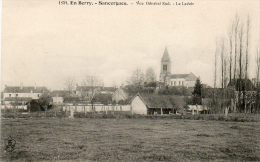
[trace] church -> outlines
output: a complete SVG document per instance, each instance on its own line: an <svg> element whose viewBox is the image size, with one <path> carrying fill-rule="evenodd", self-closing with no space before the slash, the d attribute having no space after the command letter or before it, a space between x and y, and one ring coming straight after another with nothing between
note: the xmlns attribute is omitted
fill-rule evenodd
<svg viewBox="0 0 260 162"><path fill-rule="evenodd" d="M190 87L194 87L195 85L196 79L197 81L197 75L196 77L193 73L183 74L172 74L171 69L171 61L167 48L165 48L161 61L160 81L160 82L165 84L169 86L183 86L188 88Z"/></svg>

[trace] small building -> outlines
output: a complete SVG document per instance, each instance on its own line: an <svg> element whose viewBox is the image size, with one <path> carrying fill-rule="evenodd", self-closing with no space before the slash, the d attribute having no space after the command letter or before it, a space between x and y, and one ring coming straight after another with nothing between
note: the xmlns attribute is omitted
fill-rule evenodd
<svg viewBox="0 0 260 162"><path fill-rule="evenodd" d="M205 105L188 105L188 111L189 111L193 114L191 115L198 114L204 114L208 112L208 107Z"/></svg>
<svg viewBox="0 0 260 162"><path fill-rule="evenodd" d="M136 114L149 115L162 114L160 115L167 114L174 114L181 109L183 109L185 105L184 97L180 96L157 95L141 95L138 93L137 95L133 97L130 103L132 113Z"/></svg>
<svg viewBox="0 0 260 162"><path fill-rule="evenodd" d="M55 90L50 93L50 94L52 98L52 103L55 105L59 105L63 104L64 100L64 98L68 97L70 96L70 92L66 90Z"/></svg>

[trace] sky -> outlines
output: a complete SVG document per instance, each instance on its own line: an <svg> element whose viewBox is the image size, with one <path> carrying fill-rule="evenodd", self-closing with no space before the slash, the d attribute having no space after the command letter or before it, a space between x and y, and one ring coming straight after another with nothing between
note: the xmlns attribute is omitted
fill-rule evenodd
<svg viewBox="0 0 260 162"><path fill-rule="evenodd" d="M45 86L51 89L63 89L66 78L73 77L79 84L86 75L95 75L103 78L105 86L124 85L134 69L141 68L144 72L149 67L153 67L159 79L160 61L165 47L167 47L172 61L172 73L193 73L201 78L202 83L213 85L214 57L216 40L227 35L228 30L236 13L241 17L245 17L249 14L251 18L250 61L249 73L250 77L254 77L254 60L260 41L260 13L260 0L227 0L193 0L194 6L131 6L97 6L93 7L81 6L58 6L58 0L3 0L2 27L2 46L1 65L2 71L1 86L7 85L40 86Z"/></svg>

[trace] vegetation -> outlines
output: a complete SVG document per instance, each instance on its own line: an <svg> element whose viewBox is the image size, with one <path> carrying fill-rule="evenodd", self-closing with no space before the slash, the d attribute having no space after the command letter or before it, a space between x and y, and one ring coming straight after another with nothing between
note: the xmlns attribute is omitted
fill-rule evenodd
<svg viewBox="0 0 260 162"><path fill-rule="evenodd" d="M258 161L260 160L258 143L259 144L258 132L260 131L258 123L252 122L242 122L202 121L163 119L159 120L135 119L88 119L46 118L33 118L29 120L25 119L2 119L2 123L1 144L10 134L16 141L15 150L10 154L4 151L4 145L1 145L1 161L16 161L57 161L61 160L68 161L166 161Z"/></svg>

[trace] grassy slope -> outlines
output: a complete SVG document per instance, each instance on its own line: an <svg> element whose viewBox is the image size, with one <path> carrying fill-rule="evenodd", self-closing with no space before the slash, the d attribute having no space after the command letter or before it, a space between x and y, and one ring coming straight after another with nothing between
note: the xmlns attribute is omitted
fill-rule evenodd
<svg viewBox="0 0 260 162"><path fill-rule="evenodd" d="M182 120L166 119L150 120L152 119L73 119L41 118L33 118L31 119L2 119L2 144L4 138L11 134L17 140L16 148L11 158L18 161L39 160L84 160L82 159L102 161L106 160L115 161L125 160L130 161L139 161L148 160L152 161L197 160L260 160L260 146L260 129L259 122L234 122ZM9 155L3 151L3 145L1 145L2 160L8 158Z"/></svg>

